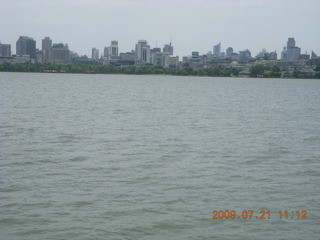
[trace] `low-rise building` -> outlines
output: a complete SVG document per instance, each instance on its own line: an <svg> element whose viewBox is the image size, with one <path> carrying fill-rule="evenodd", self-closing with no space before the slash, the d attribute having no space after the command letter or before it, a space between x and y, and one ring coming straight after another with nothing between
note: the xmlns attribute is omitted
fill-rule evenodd
<svg viewBox="0 0 320 240"><path fill-rule="evenodd" d="M32 59L31 60L30 55L13 55L9 57L0 57L0 64L7 63L15 64L20 63L25 63L27 62L34 63L34 59Z"/></svg>

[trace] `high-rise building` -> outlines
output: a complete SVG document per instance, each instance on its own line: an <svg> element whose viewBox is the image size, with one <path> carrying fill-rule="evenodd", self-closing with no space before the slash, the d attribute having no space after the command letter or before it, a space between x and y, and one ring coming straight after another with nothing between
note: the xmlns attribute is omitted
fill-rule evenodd
<svg viewBox="0 0 320 240"><path fill-rule="evenodd" d="M42 41L42 51L45 50L46 50L52 47L52 41L49 37L45 37Z"/></svg>
<svg viewBox="0 0 320 240"><path fill-rule="evenodd" d="M250 60L252 58L251 56L251 52L247 49L243 51L240 51L239 54L239 61L245 62Z"/></svg>
<svg viewBox="0 0 320 240"><path fill-rule="evenodd" d="M29 55L31 59L35 59L36 57L36 41L29 37L25 36L20 36L16 43L16 54L19 55Z"/></svg>
<svg viewBox="0 0 320 240"><path fill-rule="evenodd" d="M311 59L315 59L319 57L317 55L314 51L311 51Z"/></svg>
<svg viewBox="0 0 320 240"><path fill-rule="evenodd" d="M287 59L287 51L286 47L283 47L283 49L281 53L281 59Z"/></svg>
<svg viewBox="0 0 320 240"><path fill-rule="evenodd" d="M163 48L163 53L166 53L170 55L173 55L173 47L170 41L170 44L165 44Z"/></svg>
<svg viewBox="0 0 320 240"><path fill-rule="evenodd" d="M267 49L264 49L256 55L256 58L259 59L267 59L267 54L268 54L266 50Z"/></svg>
<svg viewBox="0 0 320 240"><path fill-rule="evenodd" d="M9 44L1 44L0 42L0 57L10 57L11 55L11 45Z"/></svg>
<svg viewBox="0 0 320 240"><path fill-rule="evenodd" d="M107 58L108 56L108 47L106 47L105 46L104 51L103 57Z"/></svg>
<svg viewBox="0 0 320 240"><path fill-rule="evenodd" d="M118 41L111 41L111 44L109 48L110 49L109 52L111 56L118 56Z"/></svg>
<svg viewBox="0 0 320 240"><path fill-rule="evenodd" d="M92 59L98 60L99 58L99 50L94 47L93 49L92 47Z"/></svg>
<svg viewBox="0 0 320 240"><path fill-rule="evenodd" d="M161 48L155 47L157 48L150 49L150 52L151 58L153 54L161 53Z"/></svg>
<svg viewBox="0 0 320 240"><path fill-rule="evenodd" d="M288 38L287 45L287 54L286 58L292 60L298 60L301 53L301 48L300 48L296 46L295 47L295 42L294 38Z"/></svg>
<svg viewBox="0 0 320 240"><path fill-rule="evenodd" d="M151 61L150 47L147 42L146 40L139 40L135 47L135 51L136 55L135 59L140 62L146 63L150 63Z"/></svg>
<svg viewBox="0 0 320 240"><path fill-rule="evenodd" d="M48 37L44 37L46 38L42 39L42 62L48 62L49 60L49 49L53 48L52 47L52 40Z"/></svg>
<svg viewBox="0 0 320 240"><path fill-rule="evenodd" d="M192 58L198 58L199 56L199 52L197 51L192 51Z"/></svg>
<svg viewBox="0 0 320 240"><path fill-rule="evenodd" d="M294 47L295 47L295 42L294 38L288 38L287 45L287 49Z"/></svg>
<svg viewBox="0 0 320 240"><path fill-rule="evenodd" d="M218 58L220 56L221 50L221 42L219 43L213 47L213 54L217 56Z"/></svg>
<svg viewBox="0 0 320 240"><path fill-rule="evenodd" d="M110 46L105 48L104 51L104 57L110 59L113 57L117 57L119 55L118 50L118 41L111 41L111 45Z"/></svg>
<svg viewBox="0 0 320 240"><path fill-rule="evenodd" d="M230 47L226 49L226 57L229 58L230 58L233 53L233 49L234 48Z"/></svg>
<svg viewBox="0 0 320 240"><path fill-rule="evenodd" d="M38 63L43 63L44 62L44 58L43 53L44 51L37 49L36 50L36 57L35 61Z"/></svg>
<svg viewBox="0 0 320 240"><path fill-rule="evenodd" d="M270 52L269 55L269 59L272 60L277 60L277 54L276 49L274 52Z"/></svg>

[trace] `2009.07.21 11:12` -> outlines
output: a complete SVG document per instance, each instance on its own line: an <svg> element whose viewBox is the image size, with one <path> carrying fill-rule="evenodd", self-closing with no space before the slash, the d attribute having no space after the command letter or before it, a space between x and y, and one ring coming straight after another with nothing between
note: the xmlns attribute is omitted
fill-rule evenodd
<svg viewBox="0 0 320 240"><path fill-rule="evenodd" d="M253 219L270 219L271 217L271 211L269 210L267 211L263 210L259 211L259 214L255 214L255 211L251 210L243 210L242 212L238 214L235 210L230 211L228 210L222 210L218 211L216 210L212 212L214 214L211 219ZM289 211L279 211L277 212L280 219L308 219L307 216L308 212L304 210L302 211L297 211L289 213Z"/></svg>

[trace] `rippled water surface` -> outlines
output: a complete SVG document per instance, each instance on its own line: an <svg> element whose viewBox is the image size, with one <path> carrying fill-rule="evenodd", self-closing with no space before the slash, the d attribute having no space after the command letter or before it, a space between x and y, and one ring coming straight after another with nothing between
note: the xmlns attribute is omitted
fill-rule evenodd
<svg viewBox="0 0 320 240"><path fill-rule="evenodd" d="M22 239L34 240L67 239L135 239L144 240L175 239L320 239L320 80L213 78L153 76L91 75L11 73L0 73L0 238L5 240ZM232 219L212 219L214 210L235 210L240 218ZM252 219L242 219L243 210L255 210ZM261 210L270 211L271 219L258 219ZM307 219L298 219L296 211L308 211ZM288 216L281 219L278 212L288 210Z"/></svg>

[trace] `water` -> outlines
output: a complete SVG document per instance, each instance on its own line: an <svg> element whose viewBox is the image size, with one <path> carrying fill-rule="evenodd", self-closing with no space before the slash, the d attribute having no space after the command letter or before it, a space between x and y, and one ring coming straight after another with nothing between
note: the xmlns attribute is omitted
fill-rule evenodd
<svg viewBox="0 0 320 240"><path fill-rule="evenodd" d="M320 197L320 80L211 78L152 76L92 75L12 73L0 73L0 227L1 239L11 240L18 239L42 240L47 239L176 239L319 239ZM214 210L236 210L239 217L246 210L255 210L253 219L212 219ZM271 210L271 219L258 219L261 210ZM299 219L292 211L308 211L307 219ZM281 220L278 211L287 211L291 214Z"/></svg>

